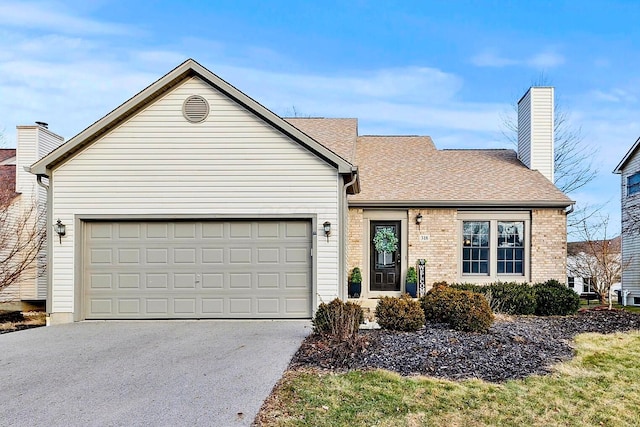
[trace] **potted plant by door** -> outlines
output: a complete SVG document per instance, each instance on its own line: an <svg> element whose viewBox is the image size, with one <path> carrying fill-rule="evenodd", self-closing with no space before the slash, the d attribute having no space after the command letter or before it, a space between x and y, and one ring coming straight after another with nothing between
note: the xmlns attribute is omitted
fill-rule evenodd
<svg viewBox="0 0 640 427"><path fill-rule="evenodd" d="M348 293L349 298L359 298L361 294L361 289L362 277L361 272L359 267L355 267L352 271L349 282Z"/></svg>
<svg viewBox="0 0 640 427"><path fill-rule="evenodd" d="M411 266L407 272L405 283L406 287L406 292L413 298L417 298L417 273L415 267Z"/></svg>

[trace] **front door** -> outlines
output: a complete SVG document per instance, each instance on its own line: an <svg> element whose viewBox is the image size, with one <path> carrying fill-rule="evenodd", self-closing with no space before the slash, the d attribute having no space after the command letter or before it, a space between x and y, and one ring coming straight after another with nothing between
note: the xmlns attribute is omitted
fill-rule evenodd
<svg viewBox="0 0 640 427"><path fill-rule="evenodd" d="M400 292L401 289L400 284L401 258L400 253L400 221L371 221L371 225L370 234L371 238L370 259L370 291L375 292Z"/></svg>

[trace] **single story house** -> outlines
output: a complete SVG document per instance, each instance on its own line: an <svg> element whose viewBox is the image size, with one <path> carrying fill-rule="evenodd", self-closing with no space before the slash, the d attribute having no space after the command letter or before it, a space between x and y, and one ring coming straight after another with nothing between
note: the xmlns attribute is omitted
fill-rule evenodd
<svg viewBox="0 0 640 427"><path fill-rule="evenodd" d="M512 150L438 150L428 136L360 136L356 119L281 118L193 60L188 60L31 166L30 172L48 186L48 228L60 234L48 240L48 309L51 323L98 319L215 318L310 318L319 303L338 297L346 299L349 271L360 266L364 280L362 298L401 294L407 269L424 258L427 285L437 280L487 282L502 280L533 282L566 277L566 212L573 202L553 185L553 88L533 88L520 100L519 155Z"/></svg>
<svg viewBox="0 0 640 427"><path fill-rule="evenodd" d="M621 176L621 206L622 226L621 230L622 242L622 261L625 267L622 273L621 288L622 297L625 304L640 306L640 186L640 139L639 137L612 172Z"/></svg>

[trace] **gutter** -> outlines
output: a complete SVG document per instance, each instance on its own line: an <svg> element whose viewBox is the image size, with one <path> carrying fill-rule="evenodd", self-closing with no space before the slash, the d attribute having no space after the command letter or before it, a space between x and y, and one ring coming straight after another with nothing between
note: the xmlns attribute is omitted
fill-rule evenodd
<svg viewBox="0 0 640 427"><path fill-rule="evenodd" d="M575 204L575 202L570 200L564 201L495 201L472 200L452 201L427 201L423 200L383 201L385 200L351 200L349 205L355 207L399 207L416 208L420 207L457 208L463 207L470 208L488 207L501 208L517 208L526 209L534 207L545 208L566 208Z"/></svg>
<svg viewBox="0 0 640 427"><path fill-rule="evenodd" d="M348 216L349 205L347 198L347 191L349 187L354 185L358 180L358 170L357 167L352 169L352 179L343 185L343 191L340 198L341 204L340 213L342 217L341 220L343 224L341 228L342 230L342 235L339 241L339 258L340 262L339 281L339 287L338 294L339 298L345 301L347 300L348 294L343 287L343 284L347 282L345 275L346 265L346 242L348 238L349 214Z"/></svg>

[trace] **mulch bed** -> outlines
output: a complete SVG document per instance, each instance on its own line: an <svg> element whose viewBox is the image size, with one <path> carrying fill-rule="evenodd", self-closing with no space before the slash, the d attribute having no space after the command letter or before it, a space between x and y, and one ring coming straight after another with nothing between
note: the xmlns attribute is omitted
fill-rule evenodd
<svg viewBox="0 0 640 427"><path fill-rule="evenodd" d="M455 380L471 378L479 378L487 381L498 382L526 377L530 375L548 373L550 365L573 358L572 340L575 335L586 332L611 333L640 329L640 315L620 310L588 310L572 316L556 317L515 316L496 321L487 334L469 333L455 331L442 324L431 324L417 332L399 332L379 330L361 331L359 345L348 351L329 345L318 336L312 335L307 338L293 358L289 368L312 368L342 372L355 369L385 369L404 375L424 375Z"/></svg>

